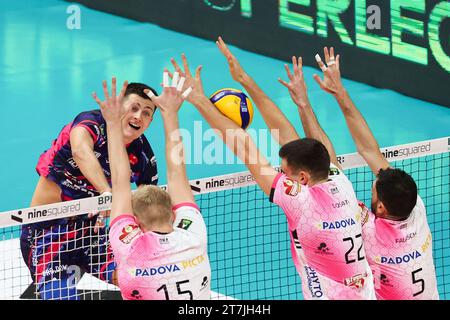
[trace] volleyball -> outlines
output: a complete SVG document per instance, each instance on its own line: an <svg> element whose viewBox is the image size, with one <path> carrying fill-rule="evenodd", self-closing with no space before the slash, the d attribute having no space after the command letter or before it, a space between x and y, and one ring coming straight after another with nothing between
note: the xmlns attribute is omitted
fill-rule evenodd
<svg viewBox="0 0 450 320"><path fill-rule="evenodd" d="M233 121L244 130L251 124L253 117L253 106L250 100L246 94L239 90L234 89L230 88L227 88L216 91L211 97L210 100L220 112Z"/></svg>

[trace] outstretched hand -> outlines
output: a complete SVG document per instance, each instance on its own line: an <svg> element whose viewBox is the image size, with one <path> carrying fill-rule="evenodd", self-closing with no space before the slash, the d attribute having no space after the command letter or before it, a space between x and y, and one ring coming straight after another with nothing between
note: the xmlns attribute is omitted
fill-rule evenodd
<svg viewBox="0 0 450 320"><path fill-rule="evenodd" d="M323 90L333 95L337 95L339 91L343 89L340 72L340 55L334 56L334 49L335 48L331 47L329 52L327 47L324 47L324 53L326 65L323 62L319 54L316 54L315 58L319 66L323 72L324 77L323 81L318 74L312 75L321 88Z"/></svg>
<svg viewBox="0 0 450 320"><path fill-rule="evenodd" d="M309 103L307 93L307 89L302 69L302 58L300 57L297 59L294 55L292 58L293 70L292 74L289 67L286 63L285 67L287 74L290 81L288 83L280 78L277 80L288 89L291 97L295 104L300 107L303 107Z"/></svg>
<svg viewBox="0 0 450 320"><path fill-rule="evenodd" d="M171 62L175 69L175 72L178 72L179 76L186 79L184 83L183 88L192 88L192 91L186 98L187 101L195 105L198 100L205 97L205 96L201 79L201 73L202 67L201 65L196 68L195 76L192 75L185 54L181 55L182 60L184 71L183 71L174 58L171 58ZM173 74L166 69L165 70L171 79L174 79L175 73Z"/></svg>
<svg viewBox="0 0 450 320"><path fill-rule="evenodd" d="M239 63L237 59L231 52L221 37L219 36L217 42L216 40L216 45L227 60L232 78L236 81L240 83L244 80L246 74L244 70Z"/></svg>
<svg viewBox="0 0 450 320"><path fill-rule="evenodd" d="M145 94L149 97L156 106L160 108L162 114L166 115L172 112L178 112L181 106L184 101L190 94L194 89L190 86L186 88L186 79L182 75L181 79L179 72L175 72L172 76L172 82L173 83L169 84L169 74L166 70L163 74L163 92L160 96L156 96L151 90L147 89L144 90Z"/></svg>
<svg viewBox="0 0 450 320"><path fill-rule="evenodd" d="M104 79L103 84L103 89L105 100L103 101L100 100L95 92L91 93L94 99L100 107L102 115L106 122L120 121L125 114L123 103L124 98L126 89L128 85L128 81L125 81L120 92L118 96L116 96L116 78L113 76L112 81L111 97L110 94L109 96L107 83Z"/></svg>

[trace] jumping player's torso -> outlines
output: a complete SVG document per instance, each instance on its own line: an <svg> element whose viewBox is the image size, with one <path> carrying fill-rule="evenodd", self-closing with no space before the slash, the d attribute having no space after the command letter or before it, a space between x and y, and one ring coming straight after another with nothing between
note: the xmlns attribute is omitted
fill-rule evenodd
<svg viewBox="0 0 450 320"><path fill-rule="evenodd" d="M55 182L61 187L65 200L82 198L98 195L91 183L85 178L73 157L70 139L70 133L73 128L78 127L82 127L88 131L92 138L94 143L94 153L102 168L106 178L110 182L111 177L108 154L107 143L106 124L99 110L94 110L79 114L72 122L64 127L50 149L43 153L36 168L39 174L48 178ZM156 184L158 178L157 174L156 161L152 149L145 136L142 135L127 146L127 151L129 158L131 169L131 182L138 184Z"/></svg>
<svg viewBox="0 0 450 320"><path fill-rule="evenodd" d="M378 218L365 206L361 203L363 230L363 236L368 260L374 274L377 299L401 300L422 299L439 299L434 263L432 253L432 238L426 215L426 210L422 199L418 196L416 205L408 218L402 221L394 221L386 219Z"/></svg>
<svg viewBox="0 0 450 320"><path fill-rule="evenodd" d="M281 206L287 217L291 239L291 248L295 265L302 279L303 290L305 298L356 299L370 299L374 297L372 276L365 256L358 203L351 183L339 169L332 167L330 171L329 181L309 187L301 185L284 175L279 175L274 184L273 195L273 202Z"/></svg>
<svg viewBox="0 0 450 320"><path fill-rule="evenodd" d="M110 239L117 265L119 286L121 290L123 298L127 300L173 300L210 299L210 288L211 274L206 241L206 228L200 213L195 209L184 207L178 210L173 232L166 234L160 234L153 232L143 233L132 216L118 218L111 226Z"/></svg>

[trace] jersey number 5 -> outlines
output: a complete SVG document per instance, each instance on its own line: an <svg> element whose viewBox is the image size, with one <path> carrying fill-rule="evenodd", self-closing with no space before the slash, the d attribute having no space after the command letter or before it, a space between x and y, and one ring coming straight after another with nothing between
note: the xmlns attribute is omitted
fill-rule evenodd
<svg viewBox="0 0 450 320"><path fill-rule="evenodd" d="M424 292L425 286L425 281L422 279L418 279L416 278L416 274L421 271L422 271L422 268L420 268L412 272L412 282L413 284L420 283L421 285L421 290L413 294L414 297Z"/></svg>

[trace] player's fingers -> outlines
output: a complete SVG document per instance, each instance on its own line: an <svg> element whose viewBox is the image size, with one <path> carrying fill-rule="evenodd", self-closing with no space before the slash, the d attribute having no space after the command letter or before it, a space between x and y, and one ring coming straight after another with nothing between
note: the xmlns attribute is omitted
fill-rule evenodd
<svg viewBox="0 0 450 320"><path fill-rule="evenodd" d="M331 47L330 50L330 60L335 60L334 49L334 47Z"/></svg>
<svg viewBox="0 0 450 320"><path fill-rule="evenodd" d="M178 84L179 80L179 74L180 73L176 72L173 74L171 86L172 87L176 88ZM167 72L166 72L167 74L169 73Z"/></svg>
<svg viewBox="0 0 450 320"><path fill-rule="evenodd" d="M167 72L169 76L169 78L173 80L173 74L166 68L164 68L164 72Z"/></svg>
<svg viewBox="0 0 450 320"><path fill-rule="evenodd" d="M183 75L183 73L180 67L174 58L171 58L171 62L177 72L179 72L179 74Z"/></svg>
<svg viewBox="0 0 450 320"><path fill-rule="evenodd" d="M325 87L322 80L319 76L320 75L314 74L313 77L315 80L319 85L323 90Z"/></svg>
<svg viewBox="0 0 450 320"><path fill-rule="evenodd" d="M92 96L96 102L100 107L102 107L102 103L100 99L98 97L95 91L94 93L93 91Z"/></svg>
<svg viewBox="0 0 450 320"><path fill-rule="evenodd" d="M288 89L290 90L291 89L291 85L285 81L280 78L278 78L278 81L284 86Z"/></svg>
<svg viewBox="0 0 450 320"><path fill-rule="evenodd" d="M290 81L293 81L293 76L288 65L286 63L284 66L288 77Z"/></svg>
<svg viewBox="0 0 450 320"><path fill-rule="evenodd" d="M164 72L163 75L163 87L165 88L169 87L169 77L167 72Z"/></svg>
<svg viewBox="0 0 450 320"><path fill-rule="evenodd" d="M125 80L122 86L121 90L119 94L119 97L122 98L125 96L126 90L128 86L128 82L129 81Z"/></svg>
<svg viewBox="0 0 450 320"><path fill-rule="evenodd" d="M185 78L183 77L181 77L180 81L178 83L177 87L177 91L179 92L181 91L183 87L185 82Z"/></svg>
<svg viewBox="0 0 450 320"><path fill-rule="evenodd" d="M336 65L339 71L340 69L340 56L339 53L336 57Z"/></svg>
<svg viewBox="0 0 450 320"><path fill-rule="evenodd" d="M201 65L196 68L195 78L198 80L200 80L201 72L203 66Z"/></svg>
<svg viewBox="0 0 450 320"><path fill-rule="evenodd" d="M296 75L297 77L298 73L298 67L297 58L294 56L292 56L292 60L294 75Z"/></svg>
<svg viewBox="0 0 450 320"><path fill-rule="evenodd" d="M112 80L112 88L111 97L114 99L116 96L116 79L113 75Z"/></svg>
<svg viewBox="0 0 450 320"><path fill-rule="evenodd" d="M329 53L329 52L327 47L324 47L324 55L325 61L327 64L327 66L330 58Z"/></svg>
<svg viewBox="0 0 450 320"><path fill-rule="evenodd" d="M102 82L103 92L104 90L104 95L106 100L109 99L108 88L106 80L103 80Z"/></svg>
<svg viewBox="0 0 450 320"><path fill-rule="evenodd" d="M154 102L154 100L155 94L149 89L144 89L144 93Z"/></svg>
<svg viewBox="0 0 450 320"><path fill-rule="evenodd" d="M319 66L324 73L327 69L327 68L324 63L323 63L319 54L317 54L316 53L315 58Z"/></svg>
<svg viewBox="0 0 450 320"><path fill-rule="evenodd" d="M193 90L192 87L187 88L183 93L182 96L183 99L186 99L192 91Z"/></svg>
<svg viewBox="0 0 450 320"><path fill-rule="evenodd" d="M183 65L186 75L186 76L190 77L192 76L190 71L187 59L185 54L183 52L182 55L182 59Z"/></svg>

